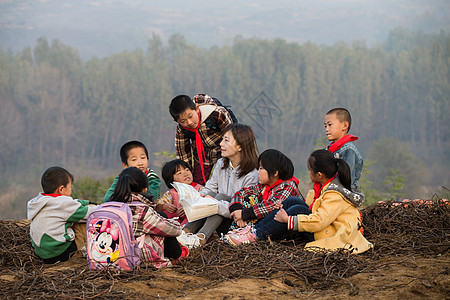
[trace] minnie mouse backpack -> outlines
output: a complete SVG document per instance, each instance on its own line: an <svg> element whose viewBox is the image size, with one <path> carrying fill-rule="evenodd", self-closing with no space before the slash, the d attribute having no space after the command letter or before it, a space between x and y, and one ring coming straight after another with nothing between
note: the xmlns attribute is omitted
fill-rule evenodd
<svg viewBox="0 0 450 300"><path fill-rule="evenodd" d="M140 257L139 259L140 249L138 243L135 239L132 228L132 215L131 210L127 204L119 202L108 202L99 205L95 211L90 214L87 220L87 257L90 269L103 269L132 270L140 264Z"/></svg>

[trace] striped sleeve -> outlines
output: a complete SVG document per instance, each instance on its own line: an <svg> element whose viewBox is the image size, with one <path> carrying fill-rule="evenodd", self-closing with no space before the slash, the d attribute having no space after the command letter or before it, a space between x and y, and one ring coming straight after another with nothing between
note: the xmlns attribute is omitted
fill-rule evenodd
<svg viewBox="0 0 450 300"><path fill-rule="evenodd" d="M158 175L152 169L148 169L147 175L148 181L148 193L152 195L153 196L155 201L159 198L160 193L161 181Z"/></svg>

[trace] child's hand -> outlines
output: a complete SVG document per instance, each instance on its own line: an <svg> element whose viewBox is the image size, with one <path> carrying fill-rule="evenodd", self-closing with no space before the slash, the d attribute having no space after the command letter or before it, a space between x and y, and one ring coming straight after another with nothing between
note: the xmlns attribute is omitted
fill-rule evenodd
<svg viewBox="0 0 450 300"><path fill-rule="evenodd" d="M247 226L247 222L242 220L240 220L236 222L238 227L242 228L246 226Z"/></svg>
<svg viewBox="0 0 450 300"><path fill-rule="evenodd" d="M275 209L279 209L283 208L283 206L282 202L279 202L275 204L274 207Z"/></svg>
<svg viewBox="0 0 450 300"><path fill-rule="evenodd" d="M177 207L175 205L168 203L164 203L163 206L163 210L167 211L169 213L173 213L177 211Z"/></svg>
<svg viewBox="0 0 450 300"><path fill-rule="evenodd" d="M237 210L235 211L230 214L230 218L232 218L237 222L242 220L242 210Z"/></svg>
<svg viewBox="0 0 450 300"><path fill-rule="evenodd" d="M205 195L201 197L213 199L215 200L215 198L209 195Z"/></svg>
<svg viewBox="0 0 450 300"><path fill-rule="evenodd" d="M179 218L183 219L185 217L185 213L183 209L183 207L179 207L177 210L177 214Z"/></svg>
<svg viewBox="0 0 450 300"><path fill-rule="evenodd" d="M288 221L288 217L289 217L285 210L282 207L276 214L274 218L274 220L279 222L282 223L287 223Z"/></svg>

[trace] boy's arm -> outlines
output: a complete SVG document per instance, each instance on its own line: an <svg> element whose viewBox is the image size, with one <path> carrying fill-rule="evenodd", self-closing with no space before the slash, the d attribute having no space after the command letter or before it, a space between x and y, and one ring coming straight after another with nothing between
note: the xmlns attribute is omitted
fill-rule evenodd
<svg viewBox="0 0 450 300"><path fill-rule="evenodd" d="M360 189L358 181L360 179L363 167L363 161L361 156L358 151L352 148L353 147L348 147L348 148L341 152L339 157L348 163L351 173L351 178L352 190L357 191L361 190Z"/></svg>
<svg viewBox="0 0 450 300"><path fill-rule="evenodd" d="M292 180L283 185L280 185L268 199L257 203L251 208L245 208L242 213L242 219L245 221L255 219L262 219L274 210L275 204L283 201L289 197L294 196L298 197L304 201L303 196L299 193L295 183Z"/></svg>
<svg viewBox="0 0 450 300"><path fill-rule="evenodd" d="M143 219L143 224L142 222L143 227L142 229L145 234L148 234L162 236L173 236L175 237L180 235L182 230L181 227L177 221L164 218L151 208L149 208L146 213ZM142 210L142 214L143 212L146 210ZM137 222L133 222L133 225Z"/></svg>
<svg viewBox="0 0 450 300"><path fill-rule="evenodd" d="M354 175L357 158L356 152L352 149L350 148L348 148L342 152L340 156L340 158L344 160L349 166L352 174L352 182L353 180L353 175Z"/></svg>
<svg viewBox="0 0 450 300"><path fill-rule="evenodd" d="M190 165L191 169L193 168L192 161L192 143L190 139L185 136L180 127L180 125L177 125L177 127L175 141L176 157L186 162Z"/></svg>
<svg viewBox="0 0 450 300"><path fill-rule="evenodd" d="M118 177L117 175L114 179L114 180L111 186L106 193L104 197L103 202L108 202L110 198L114 192L118 179Z"/></svg>
<svg viewBox="0 0 450 300"><path fill-rule="evenodd" d="M153 196L155 201L157 200L160 194L161 181L157 174L152 170L150 168L147 174L148 180L148 190L147 192Z"/></svg>
<svg viewBox="0 0 450 300"><path fill-rule="evenodd" d="M86 220L89 215L92 211L96 209L96 206L91 206L89 205L89 201L85 200L72 199L71 201L66 201L62 202L65 204L61 207L60 213L62 210L62 214L70 215L69 216L66 222L70 222L74 223L78 222L82 220Z"/></svg>

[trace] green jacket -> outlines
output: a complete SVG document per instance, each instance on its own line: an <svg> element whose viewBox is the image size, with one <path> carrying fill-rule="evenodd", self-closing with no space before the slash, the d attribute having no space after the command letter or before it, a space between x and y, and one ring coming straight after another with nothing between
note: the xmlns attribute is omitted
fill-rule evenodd
<svg viewBox="0 0 450 300"><path fill-rule="evenodd" d="M154 198L155 202L157 200L160 194L161 181L157 174L151 169L148 169L148 171L146 175L148 179L148 189L147 193L151 194ZM118 176L116 176L111 186L104 196L104 198L103 202L108 202L110 198L114 192L118 179Z"/></svg>

